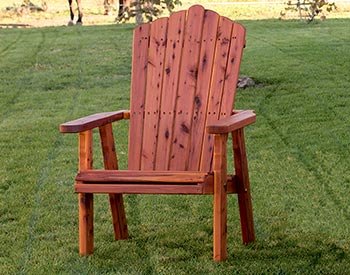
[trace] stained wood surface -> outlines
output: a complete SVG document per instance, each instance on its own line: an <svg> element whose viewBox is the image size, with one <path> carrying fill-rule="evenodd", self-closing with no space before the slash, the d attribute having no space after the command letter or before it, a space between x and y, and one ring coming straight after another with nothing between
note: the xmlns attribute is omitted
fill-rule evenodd
<svg viewBox="0 0 350 275"><path fill-rule="evenodd" d="M79 196L80 253L85 255L93 252L93 193L109 193L116 240L128 237L122 194L214 194L213 257L216 262L227 258L227 194L237 193L241 222L243 243L248 243L255 240L247 162L245 149L243 127L255 122L255 114L251 111L233 112L235 94L242 54L245 43L245 29L239 24L212 11L206 10L201 6L195 5L188 10L174 13L168 18L159 19L151 23L140 25L134 29L131 94L130 111L102 113L65 123L60 126L61 132L70 133L79 132L79 172L76 178L75 190ZM128 170L119 171L111 122L130 117ZM92 128L99 127L105 170L93 170L92 153ZM232 133L235 175L227 175L227 141L229 132Z"/></svg>
<svg viewBox="0 0 350 275"><path fill-rule="evenodd" d="M125 212L123 198L122 194L115 193L109 193L110 209L111 209L112 219L115 237L116 240L124 239L128 239L128 232ZM107 170L118 170L118 163L113 133L112 125L110 123L99 127L100 136L101 144L104 160L104 168Z"/></svg>
<svg viewBox="0 0 350 275"><path fill-rule="evenodd" d="M159 184L155 185L149 184L146 185L142 184L126 184L122 185L106 184L84 184L76 183L75 186L75 192L81 193L82 192L107 193L111 193L114 192L124 194L189 194L187 195L203 194L203 186L200 184L191 184L187 185L179 184Z"/></svg>
<svg viewBox="0 0 350 275"><path fill-rule="evenodd" d="M249 125L255 122L256 120L256 116L254 112L249 110L245 110L247 111L242 111L233 115L229 117L218 120L207 126L207 132L210 134L218 134L229 133Z"/></svg>
<svg viewBox="0 0 350 275"><path fill-rule="evenodd" d="M90 172L79 173L76 179L75 192L111 193L130 194L208 194L214 194L214 175L202 173L196 174L190 173L184 174L180 172L170 172L166 171L162 172L151 172L149 171L144 173L139 171L134 172L130 170L130 173L121 171L107 171L106 173L100 170L94 170ZM226 193L229 194L237 193L237 177L234 175L228 175L226 179ZM147 175L144 178L141 174Z"/></svg>
<svg viewBox="0 0 350 275"><path fill-rule="evenodd" d="M155 170L165 170L169 169L170 157L174 134L173 123L175 116L175 109L177 98L177 94L179 82L180 67L181 63L183 43L185 31L186 11L181 11L173 14L169 19L169 25L173 27L169 28L168 29L166 50L166 54L164 60L164 69L165 73L163 77L163 91L161 99L160 112L159 117L161 121L159 124L157 149L156 154L156 159L163 159L163 161L157 161L155 164Z"/></svg>
<svg viewBox="0 0 350 275"><path fill-rule="evenodd" d="M203 182L197 182L199 183L192 182L188 183L172 182L164 183L166 182L141 183L139 181L135 182L105 182L91 181L87 180L86 182L78 181L75 185L75 192L80 192L87 193L85 192L102 193L137 194L192 194L205 195L214 194L214 182L213 175L209 175L207 179ZM226 189L226 193L229 194L237 193L237 189L236 187L237 181L235 177L231 175L227 177Z"/></svg>
<svg viewBox="0 0 350 275"><path fill-rule="evenodd" d="M189 183L204 182L208 176L208 173L196 172L183 172L161 171L156 172L152 171L142 171L108 170L90 170L88 171L83 171L79 173L76 178L77 181L96 182L157 182L184 183Z"/></svg>
<svg viewBox="0 0 350 275"><path fill-rule="evenodd" d="M238 78L240 61L245 43L245 30L241 25L212 11L204 10L202 6L195 5L188 10L174 13L168 18L163 18L136 28L134 32L133 57L130 122L129 151L128 169L136 170L211 171L212 167L213 147L212 137L205 130L207 125L230 115L233 107L236 85Z"/></svg>
<svg viewBox="0 0 350 275"><path fill-rule="evenodd" d="M203 25L202 41L201 45L198 68L198 73L197 86L194 100L194 104L192 128L188 169L191 170L199 170L202 154L203 144L203 140L205 136L205 128L207 113L207 106L210 99L209 97L210 93L211 77L213 72L215 57L215 51L217 39L217 32L219 21L219 15L213 11L207 10L205 12L205 19Z"/></svg>
<svg viewBox="0 0 350 275"><path fill-rule="evenodd" d="M124 118L129 118L129 112L125 110L121 110L123 111L109 112L99 113L95 114L75 120L61 124L60 127L60 132L63 133L77 133L93 129L94 128L102 126L112 122L120 120Z"/></svg>
<svg viewBox="0 0 350 275"><path fill-rule="evenodd" d="M243 243L247 244L253 242L255 239L255 235L253 215L251 196L250 189L250 182L249 177L245 143L244 135L244 131L242 128L232 132L232 142L234 154L234 163L237 181L237 187L238 201L241 224L242 235L242 239Z"/></svg>
<svg viewBox="0 0 350 275"><path fill-rule="evenodd" d="M88 131L80 132L78 137L79 141L79 172L82 171L89 170L93 168L93 155L92 132L93 131L89 130Z"/></svg>
<svg viewBox="0 0 350 275"><path fill-rule="evenodd" d="M230 49L228 54L228 58L226 66L225 79L225 83L222 98L221 100L224 104L221 105L220 112L220 118L228 116L231 112L232 108L233 107L225 102L234 102L236 93L236 88L238 80L239 75L239 71L243 53L243 50L246 45L245 34L246 36L246 30L242 25L235 23L232 28L232 32L230 37L231 43Z"/></svg>
<svg viewBox="0 0 350 275"><path fill-rule="evenodd" d="M196 90L198 75L198 67L204 16L204 9L199 6L195 6L188 11L182 55L181 66L179 74L179 83L175 113L176 115L174 121L174 134L172 142L173 143L169 167L172 170L188 170L189 154L192 125L193 107Z"/></svg>
<svg viewBox="0 0 350 275"><path fill-rule="evenodd" d="M227 255L227 190L226 186L227 180L227 143L228 135L226 134L220 135L215 133L214 138L214 159L213 163L214 177L214 195L213 226L213 257L215 261L221 261L226 259Z"/></svg>
<svg viewBox="0 0 350 275"><path fill-rule="evenodd" d="M150 24L143 24L134 29L133 49L132 70L131 92L130 99L130 120L128 166L129 169L137 170L140 169L141 159L142 141L144 137L143 133L143 129L145 106L145 94L147 77L148 56Z"/></svg>
<svg viewBox="0 0 350 275"><path fill-rule="evenodd" d="M93 220L94 216L93 209L93 193L81 193L78 195L79 215L79 240L80 244L79 249L81 255L87 255L93 253L94 247L94 233ZM93 168L93 162L92 139L92 130L79 133L79 171L84 171Z"/></svg>

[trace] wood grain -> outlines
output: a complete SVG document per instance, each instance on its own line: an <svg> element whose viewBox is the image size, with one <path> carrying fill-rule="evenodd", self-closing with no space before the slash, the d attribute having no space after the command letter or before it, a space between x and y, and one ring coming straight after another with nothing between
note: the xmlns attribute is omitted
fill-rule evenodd
<svg viewBox="0 0 350 275"><path fill-rule="evenodd" d="M125 110L120 110L122 111L111 112L107 112L94 114L86 117L75 120L61 124L60 127L60 132L63 133L77 133L82 132L93 129L94 128L102 126L106 124L126 118L128 118L129 114L128 115L129 112Z"/></svg>
<svg viewBox="0 0 350 275"><path fill-rule="evenodd" d="M132 70L130 104L130 121L128 159L128 168L137 170L140 169L141 163L141 157L143 133L145 103L146 83L147 80L148 56L150 24L142 24L134 29L132 68Z"/></svg>
<svg viewBox="0 0 350 275"><path fill-rule="evenodd" d="M78 197L79 207L79 243L80 241L79 250L81 255L88 255L93 253L94 247L94 241L93 212L93 192L89 193L79 193ZM92 130L79 133L79 171L83 171L88 170L93 168L92 141Z"/></svg>

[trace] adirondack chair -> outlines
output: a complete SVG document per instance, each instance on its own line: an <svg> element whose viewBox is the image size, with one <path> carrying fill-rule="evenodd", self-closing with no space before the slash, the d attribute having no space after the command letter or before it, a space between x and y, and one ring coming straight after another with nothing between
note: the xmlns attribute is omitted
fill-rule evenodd
<svg viewBox="0 0 350 275"><path fill-rule="evenodd" d="M227 216L227 194L237 193L238 197L241 226L243 243L247 244L255 240L250 190L244 135L244 127L255 122L256 117L253 111L233 111L233 106L242 54L245 43L245 30L243 26L202 7L196 4L187 11L174 12L169 18L161 18L151 23L143 24L134 28L130 110L100 113L59 125L61 133L79 133L79 171L76 177L75 190L79 195L79 216L80 254L84 255L93 253L93 193L109 193L115 239L128 239L128 232L123 202L123 194L212 194L214 199L213 238L214 261L226 260ZM112 122L129 118L128 170L118 170L118 165L112 129ZM92 131L95 127L99 129L104 160L104 170L93 170L92 153ZM227 175L227 146L228 134L232 134L232 141L235 171L234 175Z"/></svg>

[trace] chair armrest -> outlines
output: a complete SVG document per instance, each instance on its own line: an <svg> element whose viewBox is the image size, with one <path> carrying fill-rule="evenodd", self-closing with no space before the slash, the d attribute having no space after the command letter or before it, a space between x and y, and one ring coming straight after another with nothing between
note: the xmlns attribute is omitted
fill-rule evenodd
<svg viewBox="0 0 350 275"><path fill-rule="evenodd" d="M255 122L256 120L256 114L251 110L243 110L245 111L240 111L236 112L232 115L229 117L221 119L207 126L207 132L211 134L220 134L229 133L241 128L242 128Z"/></svg>
<svg viewBox="0 0 350 275"><path fill-rule="evenodd" d="M100 127L118 120L125 119L130 117L130 113L126 109L121 111L109 112L99 113L88 116L75 120L64 123L60 125L60 132L63 133L77 133L93 129L93 128Z"/></svg>

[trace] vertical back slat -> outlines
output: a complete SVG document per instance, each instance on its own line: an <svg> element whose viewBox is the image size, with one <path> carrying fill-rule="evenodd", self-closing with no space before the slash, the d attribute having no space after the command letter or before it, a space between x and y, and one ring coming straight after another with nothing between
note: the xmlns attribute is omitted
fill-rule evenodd
<svg viewBox="0 0 350 275"><path fill-rule="evenodd" d="M188 170L194 171L198 171L199 168L205 129L205 124L207 109L209 91L211 83L211 78L213 66L217 31L219 20L219 15L213 11L207 10L205 13L202 36L200 56L198 70L198 76L196 92L194 100L194 112L193 117L191 138Z"/></svg>
<svg viewBox="0 0 350 275"><path fill-rule="evenodd" d="M149 44L149 38L150 24L143 24L134 29L132 73L130 107L130 122L129 141L128 168L131 170L140 170L143 132L144 110L145 93L147 77L148 48Z"/></svg>
<svg viewBox="0 0 350 275"><path fill-rule="evenodd" d="M160 106L164 67L164 61L167 38L167 28L168 18L162 18L151 24L150 38L148 62L146 90L144 128L143 133L146 138L143 138L141 161L141 170L153 170L155 167L155 162L157 143L158 127Z"/></svg>
<svg viewBox="0 0 350 275"><path fill-rule="evenodd" d="M227 18L223 17L220 17L218 29L215 53L215 60L213 66L213 71L211 84L209 98L207 113L207 120L206 125L218 120L221 106L221 102L224 88L226 69L229 51L230 51L230 46L233 22ZM211 135L205 134L204 144L202 152L201 171L209 171L211 167L211 162L207 160L212 160L213 150L213 140ZM232 108L232 102L226 102L226 104L231 104Z"/></svg>
<svg viewBox="0 0 350 275"><path fill-rule="evenodd" d="M182 53L182 60L180 70L178 95L176 105L176 113L174 125L174 132L170 163L170 170L186 170L188 166L189 154L190 133L191 133L194 98L197 82L199 57L200 51L200 44L202 32L204 13L204 9L200 6L195 6L188 10L187 20L185 28L185 36L184 45Z"/></svg>
<svg viewBox="0 0 350 275"><path fill-rule="evenodd" d="M164 66L165 73L163 77L163 84L161 101L160 112L160 117L158 135L158 140L156 160L156 170L168 170L169 166L170 153L173 134L173 122L175 114L175 105L178 88L178 82L184 34L184 29L186 18L186 11L181 11L173 14L169 19L169 26L172 26L168 30L166 53Z"/></svg>
<svg viewBox="0 0 350 275"><path fill-rule="evenodd" d="M222 104L220 113L220 117L229 116L231 113L233 108L236 91L236 85L238 80L241 61L243 53L243 50L245 46L245 34L246 32L244 27L240 24L234 23L231 38L231 43L226 72L225 77L225 83L224 90L222 98Z"/></svg>

